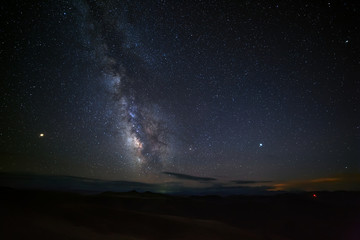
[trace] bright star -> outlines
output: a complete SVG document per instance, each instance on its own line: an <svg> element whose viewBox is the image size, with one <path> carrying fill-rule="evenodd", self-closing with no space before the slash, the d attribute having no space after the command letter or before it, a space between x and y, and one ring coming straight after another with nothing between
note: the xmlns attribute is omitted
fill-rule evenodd
<svg viewBox="0 0 360 240"><path fill-rule="evenodd" d="M44 137L44 133L40 133L39 136L40 137Z"/></svg>
<svg viewBox="0 0 360 240"><path fill-rule="evenodd" d="M259 147L262 147L264 145L261 143L259 143Z"/></svg>

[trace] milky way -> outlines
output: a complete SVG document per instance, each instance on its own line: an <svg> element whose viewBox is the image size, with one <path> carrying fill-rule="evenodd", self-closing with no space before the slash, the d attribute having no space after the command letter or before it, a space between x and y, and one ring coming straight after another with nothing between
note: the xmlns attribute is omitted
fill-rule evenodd
<svg viewBox="0 0 360 240"><path fill-rule="evenodd" d="M171 157L172 143L173 137L170 133L168 119L157 103L152 101L154 92L151 78L144 67L144 63L139 56L132 51L132 47L136 33L131 25L128 23L129 17L126 10L126 6L120 3L116 5L103 5L96 2L91 2L88 4L85 2L80 6L84 15L84 23L87 27L87 37L91 43L91 48L93 48L93 57L97 63L101 68L102 75L100 79L106 87L111 98L114 102L113 117L113 124L120 136L119 147L127 152L126 156L132 166L137 167L144 173L154 170L160 170L170 161Z"/></svg>

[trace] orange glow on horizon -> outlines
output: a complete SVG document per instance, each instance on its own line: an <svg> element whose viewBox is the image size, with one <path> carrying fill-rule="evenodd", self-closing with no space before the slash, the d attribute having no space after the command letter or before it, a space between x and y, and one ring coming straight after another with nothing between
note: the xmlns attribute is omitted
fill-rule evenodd
<svg viewBox="0 0 360 240"><path fill-rule="evenodd" d="M328 182L332 182L342 180L339 178L320 178L318 179L314 179L310 181L314 183Z"/></svg>
<svg viewBox="0 0 360 240"><path fill-rule="evenodd" d="M325 178L308 179L304 180L294 180L281 183L277 183L272 186L274 187L268 191L278 191L297 190L314 191L319 190L326 189L332 186L336 183L343 182L344 180L343 178L337 177L329 177Z"/></svg>

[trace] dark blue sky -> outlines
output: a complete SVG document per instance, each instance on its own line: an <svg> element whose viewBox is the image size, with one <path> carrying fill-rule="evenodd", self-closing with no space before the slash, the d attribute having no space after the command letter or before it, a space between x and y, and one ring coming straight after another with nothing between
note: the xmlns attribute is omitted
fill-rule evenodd
<svg viewBox="0 0 360 240"><path fill-rule="evenodd" d="M179 179L182 175L203 178L213 178L220 182L247 181L279 183L312 179L342 179L359 173L360 126L359 103L360 90L359 85L359 4L355 1L319 2L289 1L285 2L267 1L151 1L69 1L31 2L14 1L1 6L0 50L2 79L1 96L0 170L4 172L75 176L109 180L136 181L147 183L161 183L175 181L192 181L191 177Z"/></svg>

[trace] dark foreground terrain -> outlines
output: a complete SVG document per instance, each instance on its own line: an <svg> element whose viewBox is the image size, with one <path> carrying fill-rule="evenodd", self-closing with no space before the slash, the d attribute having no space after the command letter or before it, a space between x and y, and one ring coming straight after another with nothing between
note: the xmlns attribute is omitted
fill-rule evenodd
<svg viewBox="0 0 360 240"><path fill-rule="evenodd" d="M180 197L149 193L106 193L95 195L87 195L71 193L19 190L1 188L0 211L1 209L0 239L153 239L326 239L345 239L356 240L360 239L360 193L339 192L335 193L317 193L316 199L310 193L298 194L286 194L275 196L264 196L202 197Z"/></svg>

